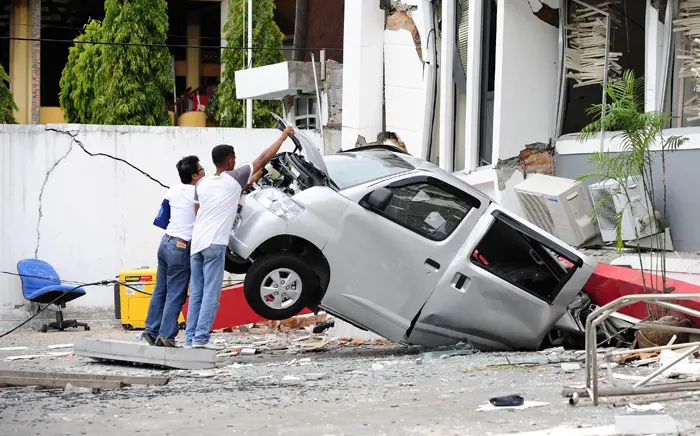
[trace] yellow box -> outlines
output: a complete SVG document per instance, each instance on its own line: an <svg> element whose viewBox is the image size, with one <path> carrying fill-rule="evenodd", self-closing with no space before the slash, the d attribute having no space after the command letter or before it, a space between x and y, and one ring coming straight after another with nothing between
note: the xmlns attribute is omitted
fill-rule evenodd
<svg viewBox="0 0 700 436"><path fill-rule="evenodd" d="M145 268L141 269L124 270L119 273L118 279L120 283L124 283L145 293L142 293L121 284L116 284L114 289L115 297L115 318L121 320L122 327L126 330L139 329L145 329L145 320L148 312L151 296L146 294L150 294L154 291L156 280L156 269ZM178 320L180 329L185 329L185 319L181 312Z"/></svg>

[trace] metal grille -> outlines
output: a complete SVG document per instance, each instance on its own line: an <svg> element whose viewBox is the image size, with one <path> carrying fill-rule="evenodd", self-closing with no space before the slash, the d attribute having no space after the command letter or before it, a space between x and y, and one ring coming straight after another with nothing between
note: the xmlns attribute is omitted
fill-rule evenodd
<svg viewBox="0 0 700 436"><path fill-rule="evenodd" d="M529 221L551 234L554 234L554 225L552 217L547 207L546 201L542 196L519 192L516 194L519 196L524 208L527 217Z"/></svg>
<svg viewBox="0 0 700 436"><path fill-rule="evenodd" d="M457 31L458 41L458 51L465 75L467 71L468 49L468 34L469 26L468 28L469 14L469 0L460 0L460 18Z"/></svg>
<svg viewBox="0 0 700 436"><path fill-rule="evenodd" d="M592 200L594 205L599 208L597 215L598 222L601 230L614 230L617 224L617 220L616 216L617 214L612 195L615 194L608 189L601 187L593 187L590 189ZM599 207L598 205L607 193L607 198Z"/></svg>

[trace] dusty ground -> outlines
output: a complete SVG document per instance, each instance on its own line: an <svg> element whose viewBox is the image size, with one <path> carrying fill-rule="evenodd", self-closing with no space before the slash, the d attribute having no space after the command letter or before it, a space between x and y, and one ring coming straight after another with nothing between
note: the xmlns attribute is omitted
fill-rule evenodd
<svg viewBox="0 0 700 436"><path fill-rule="evenodd" d="M583 370L565 374L558 363L533 367L512 366L489 367L539 353L477 354L444 358L415 349L395 346L349 345L322 352L286 355L284 350L260 355L234 358L233 365L215 370L193 371L169 371L140 367L98 363L72 355L8 361L7 356L47 353L47 345L73 342L78 337L110 338L136 341L136 333L110 329L87 332L40 333L16 333L0 341L0 347L29 346L27 351L0 351L0 369L50 370L112 374L171 375L171 383L162 387L135 387L84 394L67 394L59 390L37 391L32 388L0 388L0 435L82 435L119 436L145 434L152 435L207 435L230 434L271 435L424 435L485 435L551 429L559 426L588 427L611 425L624 410L605 405L595 408L583 399L578 407L570 407L560 395L562 386L582 384L584 377ZM676 419L683 434L700 434L699 402L690 401L666 402L664 412ZM477 407L493 396L520 393L527 399L550 403L542 407L526 410L477 412ZM302 331L284 335L255 336L251 333L217 334L216 338L232 343L264 341L280 344L307 333ZM634 373L646 373L651 369L636 369ZM565 430L556 434L569 435L571 431Z"/></svg>

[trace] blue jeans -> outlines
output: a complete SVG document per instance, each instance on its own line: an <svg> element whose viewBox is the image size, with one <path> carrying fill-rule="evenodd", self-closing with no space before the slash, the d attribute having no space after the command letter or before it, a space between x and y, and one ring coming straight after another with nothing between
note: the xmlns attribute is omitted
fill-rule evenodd
<svg viewBox="0 0 700 436"><path fill-rule="evenodd" d="M226 250L226 246L214 244L191 256L191 275L186 334L186 345L193 344L199 344L203 345L209 342L211 329L218 311L223 279Z"/></svg>
<svg viewBox="0 0 700 436"><path fill-rule="evenodd" d="M158 264L155 289L152 294L145 323L145 331L155 338L162 337L173 341L179 331L178 319L187 297L187 291L190 278L190 242L184 247L180 247L183 243L165 234L161 241L158 251Z"/></svg>

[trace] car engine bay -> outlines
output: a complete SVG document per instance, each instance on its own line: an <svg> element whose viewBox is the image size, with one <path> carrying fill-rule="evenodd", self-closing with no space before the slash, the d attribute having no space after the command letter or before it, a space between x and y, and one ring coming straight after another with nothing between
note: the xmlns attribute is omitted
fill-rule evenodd
<svg viewBox="0 0 700 436"><path fill-rule="evenodd" d="M262 171L263 173L259 180L249 186L244 192L244 194L250 194L258 190L269 188L276 188L288 195L292 196L306 189L316 186L331 186L327 176L305 159L300 153L290 152L283 152L275 156Z"/></svg>

